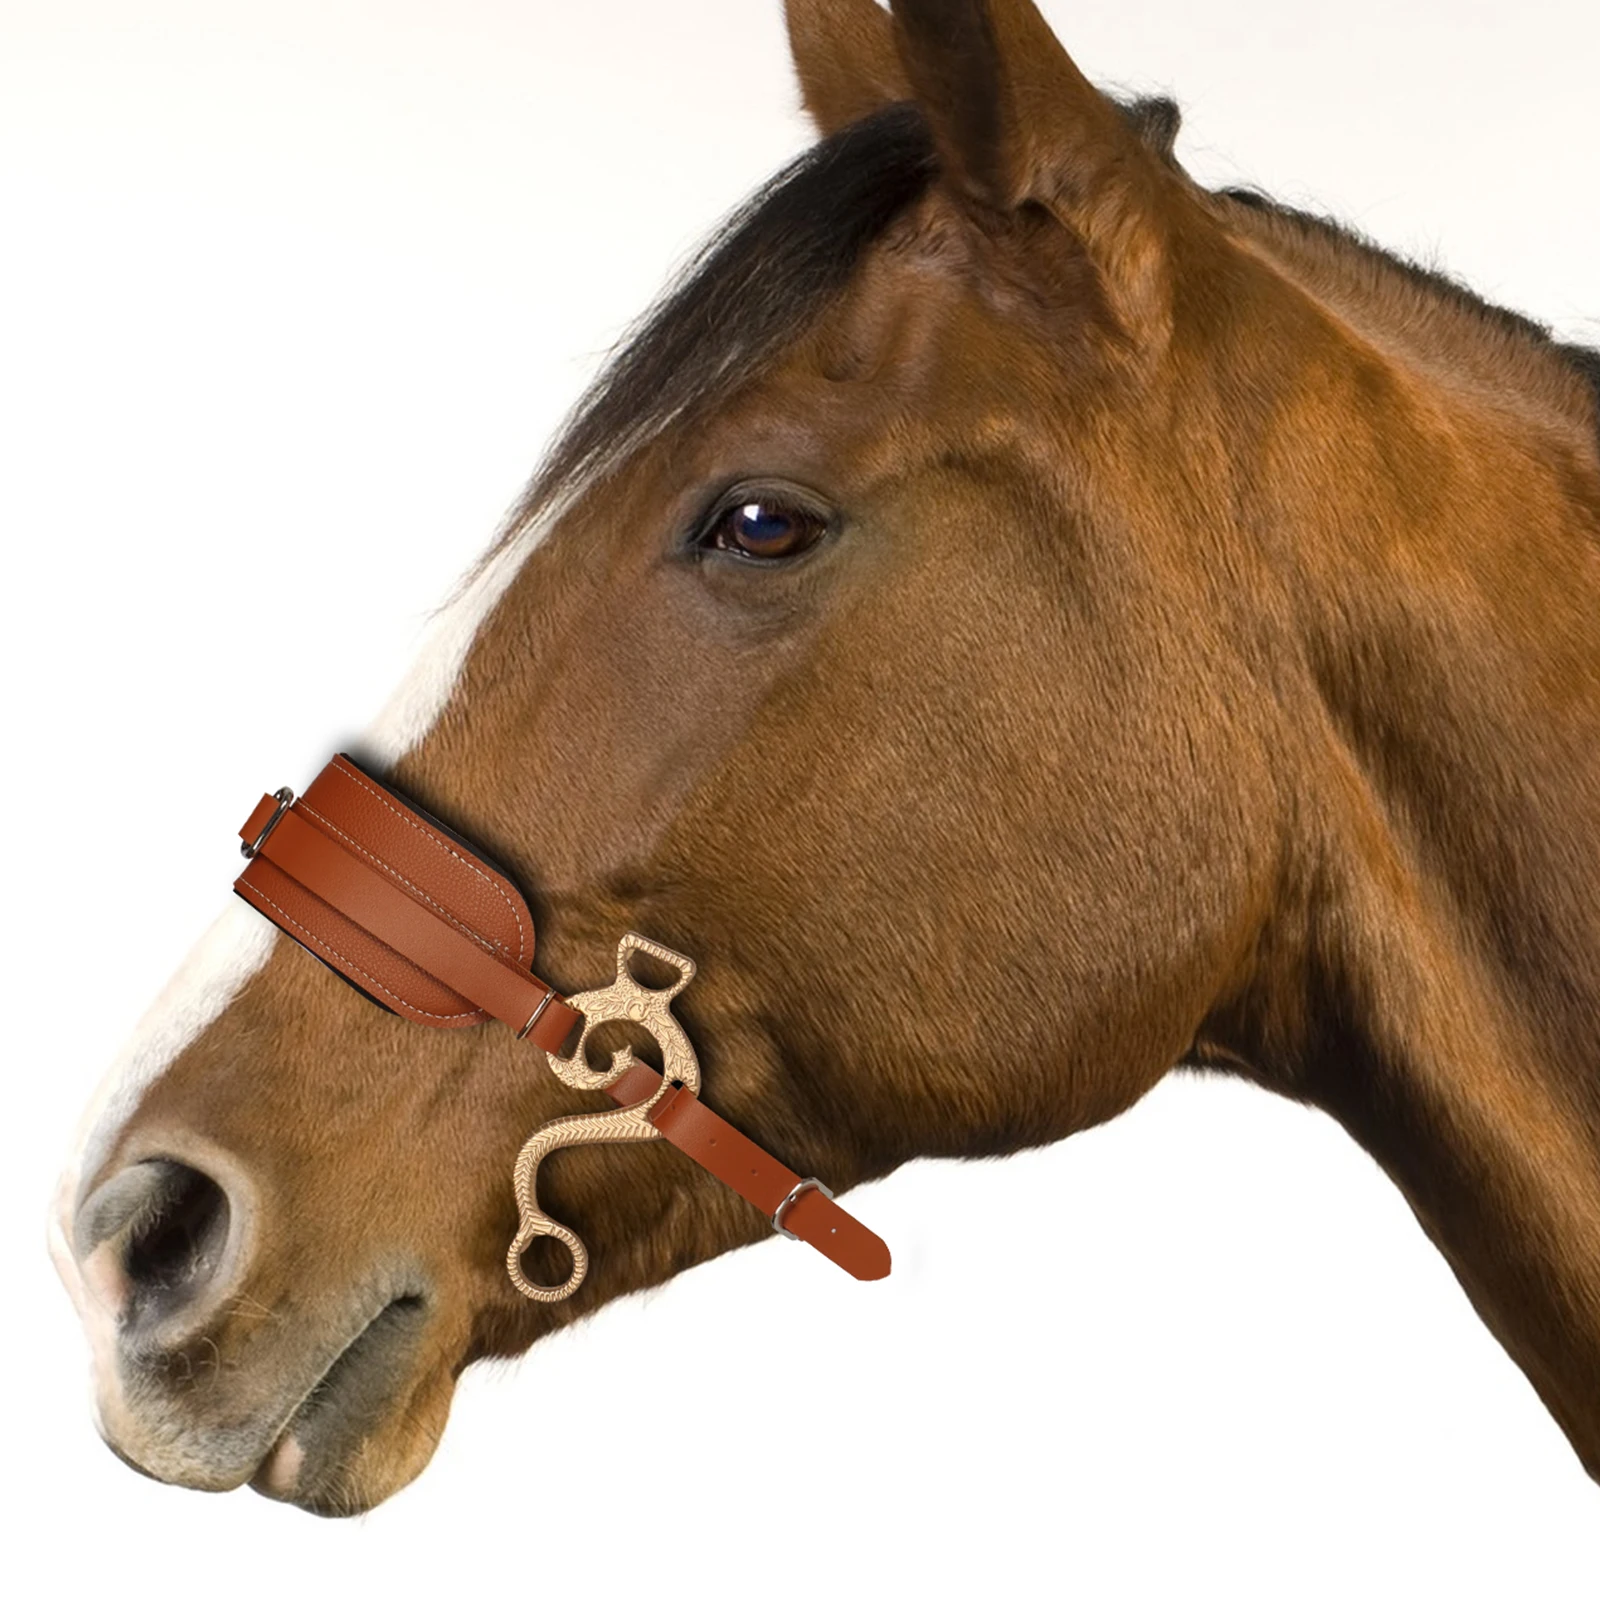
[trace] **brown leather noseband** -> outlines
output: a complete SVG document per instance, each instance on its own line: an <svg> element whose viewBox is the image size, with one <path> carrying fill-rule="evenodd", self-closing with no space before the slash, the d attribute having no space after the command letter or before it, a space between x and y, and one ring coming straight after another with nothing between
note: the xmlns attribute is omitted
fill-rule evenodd
<svg viewBox="0 0 1600 1600"><path fill-rule="evenodd" d="M791 1171L707 1107L698 1095L698 1068L691 1048L667 1003L693 976L694 963L635 934L620 946L616 983L568 1001L532 973L535 929L523 898L507 876L455 834L342 756L335 757L298 800L287 788L262 798L239 831L249 863L234 885L237 892L305 948L389 1011L428 1026L454 1028L495 1018L543 1050L563 1083L606 1092L619 1110L563 1118L537 1131L524 1148L515 1179L523 1225L508 1255L508 1270L519 1291L538 1300L564 1299L582 1283L588 1255L576 1235L538 1210L535 1189L538 1160L565 1144L663 1137L766 1214L777 1231L806 1242L860 1280L889 1274L890 1254L883 1241L837 1204L824 1184ZM583 1041L594 1022L624 1016L651 1029L663 1049L668 1078L626 1050L616 1053L608 1070L588 1067ZM525 1279L519 1259L534 1235L558 1236L573 1253L573 1269L566 1283L551 1288ZM641 948L680 967L682 979L670 992L650 991L628 975L628 954ZM581 1021L585 1029L571 1058L558 1053Z"/></svg>

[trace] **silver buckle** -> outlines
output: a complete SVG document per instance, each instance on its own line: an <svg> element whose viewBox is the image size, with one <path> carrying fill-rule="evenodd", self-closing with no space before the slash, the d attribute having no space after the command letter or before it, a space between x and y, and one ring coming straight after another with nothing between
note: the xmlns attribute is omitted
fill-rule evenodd
<svg viewBox="0 0 1600 1600"><path fill-rule="evenodd" d="M276 791L273 797L278 803L276 809L254 841L241 841L241 854L247 859L252 859L258 854L268 837L289 807L294 803L296 796L292 789L286 786Z"/></svg>
<svg viewBox="0 0 1600 1600"><path fill-rule="evenodd" d="M802 1194L808 1190L818 1190L830 1200L834 1198L834 1192L819 1180L812 1177L802 1179L796 1183L778 1206L772 1216L772 1225L775 1231L787 1238L800 1242L799 1237L784 1226L783 1220L788 1210Z"/></svg>

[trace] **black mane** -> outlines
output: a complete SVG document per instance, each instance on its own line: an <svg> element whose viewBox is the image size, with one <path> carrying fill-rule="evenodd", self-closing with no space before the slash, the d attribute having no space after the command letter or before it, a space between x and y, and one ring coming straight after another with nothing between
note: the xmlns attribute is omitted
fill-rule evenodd
<svg viewBox="0 0 1600 1600"><path fill-rule="evenodd" d="M1289 221L1306 232L1328 238L1343 247L1380 262L1443 302L1471 311L1489 326L1525 339L1552 352L1581 377L1594 395L1597 426L1600 430L1600 349L1556 339L1550 327L1524 314L1484 299L1461 280L1436 268L1427 267L1381 245L1352 226L1325 215L1287 205L1256 189L1234 187L1216 191L1223 198Z"/></svg>
<svg viewBox="0 0 1600 1600"><path fill-rule="evenodd" d="M510 523L515 528L647 438L725 394L731 385L758 374L849 281L863 254L899 214L926 192L938 171L934 144L925 120L915 106L901 103L854 124L813 146L754 193L706 241L668 292L636 324L561 429ZM1221 198L1270 213L1375 258L1443 300L1472 309L1490 325L1544 346L1569 364L1593 391L1600 425L1600 351L1556 340L1545 325L1484 300L1459 281L1389 251L1335 220L1283 205L1254 189L1219 190ZM1180 112L1169 99L1141 99L1121 105L1131 124L1157 156L1172 163Z"/></svg>
<svg viewBox="0 0 1600 1600"><path fill-rule="evenodd" d="M925 193L937 171L932 137L920 112L908 104L894 106L831 135L800 156L749 197L701 247L672 288L635 325L558 434L516 517L517 523L672 421L727 393L730 386L759 372L849 282L864 252L902 211Z"/></svg>

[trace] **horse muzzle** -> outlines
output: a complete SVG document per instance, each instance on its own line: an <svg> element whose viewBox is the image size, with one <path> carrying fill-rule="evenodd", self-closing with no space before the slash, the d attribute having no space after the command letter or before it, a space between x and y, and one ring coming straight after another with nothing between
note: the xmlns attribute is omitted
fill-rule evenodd
<svg viewBox="0 0 1600 1600"><path fill-rule="evenodd" d="M86 1195L77 1210L72 1240L56 1242L57 1266L73 1294L93 1352L95 1425L115 1455L148 1477L187 1487L221 1492L250 1482L264 1493L319 1511L359 1511L402 1483L423 1460L385 1464L393 1483L371 1484L354 1494L351 1465L374 1430L393 1420L416 1434L418 1409L448 1410L449 1388L423 1363L425 1335L438 1314L428 1275L407 1258L352 1276L347 1285L300 1302L262 1290L257 1271L266 1228L249 1173L222 1151L191 1135L180 1141L184 1156L131 1159Z"/></svg>
<svg viewBox="0 0 1600 1600"><path fill-rule="evenodd" d="M436 1291L422 1263L390 1251L408 1232L365 1208L386 1203L357 1188L340 1199L338 1163L327 1156L297 1177L319 1197L255 1178L248 1160L184 1122L156 1116L63 1214L55 1255L88 1331L97 1377L97 1423L108 1444L128 1463L159 1480L219 1491L245 1484L317 1511L364 1510L419 1471L442 1427L470 1327L459 1296ZM693 960L636 932L622 937L608 984L565 998L535 975L533 918L513 881L465 840L341 755L297 798L287 789L261 799L239 832L247 864L234 887L241 898L384 1010L433 1029L461 1029L496 1020L530 1045L572 1095L573 1111L533 1131L509 1174L520 1224L506 1246L505 1271L518 1294L548 1304L579 1293L591 1260L583 1239L538 1204L539 1163L554 1150L584 1144L666 1141L741 1194L789 1238L803 1240L860 1280L886 1276L891 1260L882 1240L836 1203L823 1181L794 1171L705 1105L697 1052L671 1005L696 974ZM591 1064L589 1038L610 1023L655 1042L660 1069L623 1048ZM539 1283L525 1262L541 1236L565 1245L571 1266L563 1282ZM286 1269L288 1245L318 1262L314 1284ZM308 1214L318 1218L315 1242L298 1237ZM248 1041L253 1025L248 1000L237 1024Z"/></svg>

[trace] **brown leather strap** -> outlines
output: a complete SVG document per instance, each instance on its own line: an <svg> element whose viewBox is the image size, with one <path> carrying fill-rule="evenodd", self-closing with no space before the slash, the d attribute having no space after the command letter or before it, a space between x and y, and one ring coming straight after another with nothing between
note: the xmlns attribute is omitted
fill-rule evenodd
<svg viewBox="0 0 1600 1600"><path fill-rule="evenodd" d="M291 806L259 845L259 855L358 927L373 931L392 951L443 982L450 990L548 1051L558 1051L580 1016L538 978L496 957L336 841L306 821ZM544 1008L531 1032L522 1033L543 1004Z"/></svg>
<svg viewBox="0 0 1600 1600"><path fill-rule="evenodd" d="M813 1186L800 1187L805 1181L704 1104L690 1089L669 1088L648 1117L666 1139L772 1219L789 1196L795 1196L783 1210L782 1226L858 1279L873 1280L889 1276L892 1258L885 1242L836 1203L824 1190ZM638 1059L606 1092L620 1105L634 1105L647 1099L661 1087L661 1074Z"/></svg>
<svg viewBox="0 0 1600 1600"><path fill-rule="evenodd" d="M334 759L299 801L265 795L239 831L251 858L235 889L299 942L390 1009L431 1026L464 1026L491 1015L554 1056L582 1015L527 969L533 948L532 918L511 882L447 830L341 756ZM775 1221L860 1280L883 1278L891 1271L888 1247L811 1180L794 1173L681 1087L669 1088L648 1116L665 1138ZM607 1092L619 1105L637 1105L661 1089L661 1074L638 1060Z"/></svg>
<svg viewBox="0 0 1600 1600"><path fill-rule="evenodd" d="M236 891L292 937L387 1009L429 1027L454 1028L475 1025L489 1016L430 971L399 954L375 928L348 917L273 862L266 845L291 800L295 816L380 875L491 956L525 974L532 969L535 951L534 921L518 889L506 875L442 825L341 755L333 758L296 802L288 789L262 800L240 831L249 863L235 885Z"/></svg>

